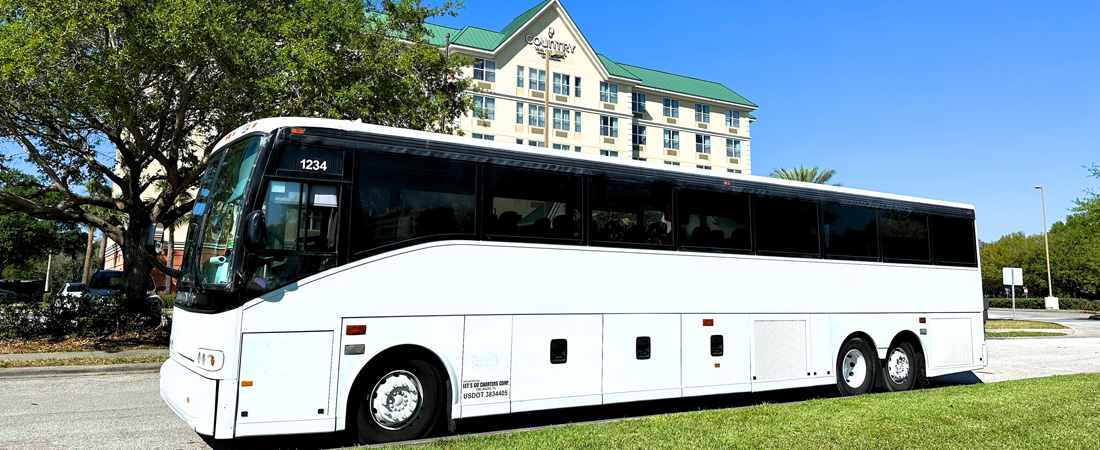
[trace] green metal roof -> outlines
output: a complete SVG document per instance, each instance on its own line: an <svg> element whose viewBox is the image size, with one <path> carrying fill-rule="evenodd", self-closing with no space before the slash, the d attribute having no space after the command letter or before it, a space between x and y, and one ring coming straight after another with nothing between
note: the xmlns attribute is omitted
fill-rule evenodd
<svg viewBox="0 0 1100 450"><path fill-rule="evenodd" d="M597 54L598 59L610 75L639 81L642 86L731 103L757 107L754 103L719 83L614 62L602 54ZM506 40L514 34L537 13L553 0L544 0L515 18L499 32L468 26L457 29L431 24L425 24L429 31L428 42L434 45L442 46L446 44L445 33L451 33L451 43L458 45L488 51L494 51ZM756 119L749 114L750 119Z"/></svg>

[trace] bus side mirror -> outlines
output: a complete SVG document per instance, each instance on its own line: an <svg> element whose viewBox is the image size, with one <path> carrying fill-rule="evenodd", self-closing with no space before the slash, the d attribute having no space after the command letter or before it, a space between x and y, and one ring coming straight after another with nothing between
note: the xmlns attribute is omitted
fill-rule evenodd
<svg viewBox="0 0 1100 450"><path fill-rule="evenodd" d="M266 219L263 211L259 210L255 210L246 215L244 223L244 243L247 250L254 252L262 250L267 247L266 230Z"/></svg>
<svg viewBox="0 0 1100 450"><path fill-rule="evenodd" d="M148 229L146 240L144 246L145 250L149 255L156 256L161 253L161 243L155 240L156 231L158 226L158 223L151 223Z"/></svg>

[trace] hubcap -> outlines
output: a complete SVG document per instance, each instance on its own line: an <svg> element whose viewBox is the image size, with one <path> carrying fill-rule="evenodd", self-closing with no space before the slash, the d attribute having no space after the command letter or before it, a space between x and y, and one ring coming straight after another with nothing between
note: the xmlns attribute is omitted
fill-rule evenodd
<svg viewBox="0 0 1100 450"><path fill-rule="evenodd" d="M865 382L867 375L867 361L863 353L856 349L851 349L845 355L842 361L842 371L841 375L848 386L852 388L859 388Z"/></svg>
<svg viewBox="0 0 1100 450"><path fill-rule="evenodd" d="M401 429L411 424L418 414L422 404L422 387L416 376L407 371L399 370L386 374L374 387L371 400L372 416L375 422L381 427L392 430Z"/></svg>
<svg viewBox="0 0 1100 450"><path fill-rule="evenodd" d="M890 352L888 360L888 374L894 384L903 384L909 379L910 364L908 356L901 348L896 348Z"/></svg>

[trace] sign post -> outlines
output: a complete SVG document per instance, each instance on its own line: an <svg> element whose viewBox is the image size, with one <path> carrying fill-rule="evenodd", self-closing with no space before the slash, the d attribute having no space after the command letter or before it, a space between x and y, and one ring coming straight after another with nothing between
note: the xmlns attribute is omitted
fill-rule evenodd
<svg viewBox="0 0 1100 450"><path fill-rule="evenodd" d="M1012 317L1015 321L1015 285L1022 285L1022 268L1013 268L1005 267L1002 269L1003 275L1003 284L1007 286L1011 286L1012 294Z"/></svg>

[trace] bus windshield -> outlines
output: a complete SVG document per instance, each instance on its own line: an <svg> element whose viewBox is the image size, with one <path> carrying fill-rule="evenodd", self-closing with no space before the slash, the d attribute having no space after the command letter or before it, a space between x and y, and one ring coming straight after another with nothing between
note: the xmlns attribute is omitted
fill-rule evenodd
<svg viewBox="0 0 1100 450"><path fill-rule="evenodd" d="M183 273L179 279L183 282L223 285L229 281L229 277L234 239L241 213L243 197L262 139L260 135L230 145L224 152L214 157L207 168L194 205L188 233L188 240L183 259Z"/></svg>

